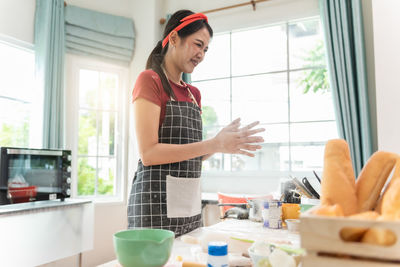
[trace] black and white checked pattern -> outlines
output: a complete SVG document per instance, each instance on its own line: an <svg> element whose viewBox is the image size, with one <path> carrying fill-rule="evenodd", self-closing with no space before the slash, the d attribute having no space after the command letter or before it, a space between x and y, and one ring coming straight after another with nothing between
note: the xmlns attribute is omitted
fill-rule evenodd
<svg viewBox="0 0 400 267"><path fill-rule="evenodd" d="M167 218L166 189L166 176L169 175L176 177L191 178L197 178L201 176L202 159L199 157L190 160L169 164L146 166L139 160L129 199L128 208L128 228L157 228L170 230L174 232L177 237L193 230L201 226L201 214L189 217L173 218ZM159 130L159 143L178 144L185 144L202 141L202 122L200 113L200 109L195 103L185 102L169 101L166 105L166 113L164 121Z"/></svg>

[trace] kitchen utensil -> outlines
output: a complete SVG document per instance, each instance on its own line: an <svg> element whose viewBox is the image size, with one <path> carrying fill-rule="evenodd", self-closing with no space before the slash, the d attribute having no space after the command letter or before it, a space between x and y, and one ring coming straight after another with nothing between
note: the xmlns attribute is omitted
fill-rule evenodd
<svg viewBox="0 0 400 267"><path fill-rule="evenodd" d="M296 185L292 182L294 181L287 181L281 184L281 193L282 195L280 200L285 203L300 203L301 201L301 195L296 188Z"/></svg>
<svg viewBox="0 0 400 267"><path fill-rule="evenodd" d="M248 202L250 207L249 210L249 219L253 221L259 222L263 222L262 211L265 199L259 198L255 198L253 199L247 199Z"/></svg>
<svg viewBox="0 0 400 267"><path fill-rule="evenodd" d="M308 177L304 177L302 180L302 182L304 185L308 190L315 198L320 199L320 196L312 186L309 182L307 178Z"/></svg>
<svg viewBox="0 0 400 267"><path fill-rule="evenodd" d="M320 178L314 170L313 172L316 178L319 182L320 183L321 183L321 179Z"/></svg>
<svg viewBox="0 0 400 267"><path fill-rule="evenodd" d="M221 203L217 205L219 206L223 206L227 207L225 206L232 207L237 207L245 209L248 208L248 204L246 203Z"/></svg>
<svg viewBox="0 0 400 267"><path fill-rule="evenodd" d="M297 186L296 187L301 194L309 198L313 198L313 196L311 192L309 192L309 190L295 177L293 178L292 179L293 183Z"/></svg>
<svg viewBox="0 0 400 267"><path fill-rule="evenodd" d="M223 218L227 218L229 217L239 219L248 219L249 217L249 209L239 208L241 207L235 207L231 208L225 212Z"/></svg>
<svg viewBox="0 0 400 267"><path fill-rule="evenodd" d="M169 259L175 235L172 231L160 229L131 229L129 230L125 230L115 233L113 237L114 249L120 264L124 267L159 267L164 265Z"/></svg>

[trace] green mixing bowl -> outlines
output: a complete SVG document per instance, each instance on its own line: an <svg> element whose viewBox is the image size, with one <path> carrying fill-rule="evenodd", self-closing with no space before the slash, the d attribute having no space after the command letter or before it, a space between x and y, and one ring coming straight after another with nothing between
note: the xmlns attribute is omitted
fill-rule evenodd
<svg viewBox="0 0 400 267"><path fill-rule="evenodd" d="M164 265L168 260L170 256L175 235L173 231L158 229L132 229L128 230L125 230L115 233L113 237L114 249L120 264L124 267L159 267Z"/></svg>

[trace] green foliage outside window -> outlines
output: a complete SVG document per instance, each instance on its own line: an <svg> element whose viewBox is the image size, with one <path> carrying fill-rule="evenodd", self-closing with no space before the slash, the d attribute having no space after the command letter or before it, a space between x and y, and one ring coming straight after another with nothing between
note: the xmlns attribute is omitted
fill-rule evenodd
<svg viewBox="0 0 400 267"><path fill-rule="evenodd" d="M88 157L79 157L78 162L78 195L95 195L96 175L96 168L92 166L88 161ZM79 118L79 134L78 155L88 155L89 139L92 137L96 137L96 112L89 112L88 115L82 116L82 114ZM97 184L97 195L112 195L114 188L114 181L115 177L111 169L109 171L109 179L105 179L101 177L98 177ZM99 160L95 157L91 157L95 160Z"/></svg>
<svg viewBox="0 0 400 267"><path fill-rule="evenodd" d="M94 195L95 191L96 177L96 169L90 166L88 162L88 158L80 158L78 165L78 195ZM109 180L102 179L101 177L98 178L97 193L99 195L112 195L114 188L114 176L113 172L109 170Z"/></svg>
<svg viewBox="0 0 400 267"><path fill-rule="evenodd" d="M0 132L0 146L22 147L29 147L29 124L27 121L23 122L22 127L20 125L6 124L5 123L1 125Z"/></svg>
<svg viewBox="0 0 400 267"><path fill-rule="evenodd" d="M208 135L207 137L208 130L216 126L218 121L217 115L214 109L210 106L203 106L202 108L202 112L203 132L203 140L207 139Z"/></svg>
<svg viewBox="0 0 400 267"><path fill-rule="evenodd" d="M304 78L300 79L300 84L304 86L304 94L311 92L315 93L319 91L324 92L328 92L330 89L329 84L328 73L326 68L313 68L315 69L308 70L304 72ZM309 66L325 66L325 54L324 45L322 41L317 43L315 48L311 50L308 55L304 60L309 63Z"/></svg>

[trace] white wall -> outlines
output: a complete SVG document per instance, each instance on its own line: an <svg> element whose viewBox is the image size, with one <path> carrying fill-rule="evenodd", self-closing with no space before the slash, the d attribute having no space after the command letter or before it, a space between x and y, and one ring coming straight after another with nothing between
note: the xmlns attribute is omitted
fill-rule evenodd
<svg viewBox="0 0 400 267"><path fill-rule="evenodd" d="M399 84L400 72L400 33L397 28L400 23L400 1L396 0L372 0L373 14L374 41L376 92L377 110L378 138L378 145L379 149L400 153L400 88Z"/></svg>
<svg viewBox="0 0 400 267"><path fill-rule="evenodd" d="M372 146L374 151L378 149L377 132L377 125L376 102L376 92L375 69L374 42L373 22L372 9L372 0L361 0L363 16L364 32L365 49L366 53L367 75L368 88L369 104L370 109L371 125L373 138L372 142L373 142Z"/></svg>
<svg viewBox="0 0 400 267"><path fill-rule="evenodd" d="M33 31L34 27L34 20L35 0L0 0L0 34L4 35L32 44L34 37Z"/></svg>
<svg viewBox="0 0 400 267"><path fill-rule="evenodd" d="M241 28L245 28L281 22L286 19L292 19L301 18L318 15L318 0L274 0L256 4L256 10L254 12L251 5L205 14L208 16L210 25L216 33ZM188 9L194 12L201 12L222 7L243 3L245 1L235 0L205 1L188 0L166 0L166 13L173 13L180 9Z"/></svg>

